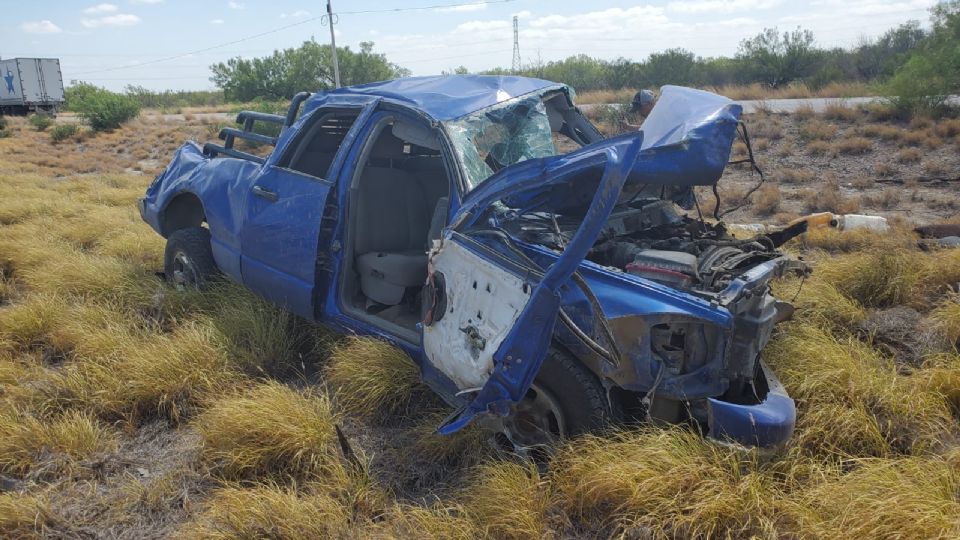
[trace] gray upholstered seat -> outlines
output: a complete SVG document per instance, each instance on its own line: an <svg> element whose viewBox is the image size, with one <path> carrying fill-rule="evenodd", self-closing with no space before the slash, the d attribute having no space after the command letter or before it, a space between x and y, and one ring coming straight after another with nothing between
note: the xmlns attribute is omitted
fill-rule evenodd
<svg viewBox="0 0 960 540"><path fill-rule="evenodd" d="M409 252L368 252L357 257L357 267L360 274L361 288L365 296L379 303L389 305L400 304L407 287L423 286L425 280L427 263L427 255L422 251L411 251Z"/></svg>
<svg viewBox="0 0 960 540"><path fill-rule="evenodd" d="M427 266L426 246L437 201L446 190L446 177L440 170L428 173L408 172L399 168L399 162L404 158L402 141L385 132L378 139L359 181L355 241L356 267L359 274L361 290L367 298L382 304L393 305L400 303L407 287L421 287L426 280Z"/></svg>

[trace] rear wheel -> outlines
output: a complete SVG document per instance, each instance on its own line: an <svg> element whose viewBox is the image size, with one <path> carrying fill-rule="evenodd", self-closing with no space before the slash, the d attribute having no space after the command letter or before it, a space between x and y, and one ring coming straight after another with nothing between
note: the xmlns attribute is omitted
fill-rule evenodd
<svg viewBox="0 0 960 540"><path fill-rule="evenodd" d="M559 440L607 426L614 417L603 387L594 375L562 349L551 347L538 374L523 400L515 405L511 415L500 420L500 430L515 451L522 454L545 455Z"/></svg>
<svg viewBox="0 0 960 540"><path fill-rule="evenodd" d="M165 251L164 266L164 273L167 281L180 291L193 288L201 288L219 273L212 254L209 231L201 227L190 227L176 230L168 237Z"/></svg>

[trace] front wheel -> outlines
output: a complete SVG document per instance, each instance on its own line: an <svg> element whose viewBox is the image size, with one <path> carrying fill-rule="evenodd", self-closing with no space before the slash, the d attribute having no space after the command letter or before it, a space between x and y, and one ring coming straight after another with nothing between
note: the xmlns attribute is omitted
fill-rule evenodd
<svg viewBox="0 0 960 540"><path fill-rule="evenodd" d="M168 237L165 251L164 264L164 273L167 281L179 290L183 290L201 288L219 273L212 254L209 230L201 227L190 227L176 230Z"/></svg>
<svg viewBox="0 0 960 540"><path fill-rule="evenodd" d="M562 439L601 428L609 424L615 416L603 387L594 375L563 350L551 347L538 374L523 400L515 404L511 414L500 420L500 430L517 452L538 454L549 449Z"/></svg>

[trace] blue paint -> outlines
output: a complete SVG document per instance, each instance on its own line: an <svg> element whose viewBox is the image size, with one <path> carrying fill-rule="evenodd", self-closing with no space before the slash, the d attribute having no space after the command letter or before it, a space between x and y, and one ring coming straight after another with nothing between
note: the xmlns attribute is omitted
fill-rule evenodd
<svg viewBox="0 0 960 540"><path fill-rule="evenodd" d="M720 440L731 441L746 445L765 447L781 446L789 440L794 431L796 419L796 409L794 401L788 396L778 380L765 364L760 363L770 388L765 400L756 405L745 405L732 403L711 398L707 400L708 408L708 423L711 437Z"/></svg>
<svg viewBox="0 0 960 540"><path fill-rule="evenodd" d="M423 379L451 402L458 388L425 357L421 343L355 317L343 306L337 289L342 277L349 189L364 144L384 116L400 116L430 124L442 140L449 141L440 123L521 95L570 89L548 81L518 77L451 76L409 78L318 93L308 99L298 120L280 134L276 148L263 165L227 157L208 158L194 142L182 146L139 203L143 220L166 237L165 216L171 202L181 195L195 196L202 202L216 263L225 274L294 313L323 323L340 332L376 336L403 348L420 366ZM551 339L569 344L569 350L588 365L588 354L555 319L561 306L587 333L595 331L588 300L568 279L575 270L587 281L607 319L634 318L649 325L675 316L715 326L723 337L732 333L735 321L727 309L686 293L626 273L614 272L583 259L617 203L649 187L680 203L689 200L691 186L715 184L729 155L741 109L725 98L690 89L665 87L660 101L641 131L601 141L564 155L528 160L502 169L470 191L464 193L463 170L453 170L448 224L457 224L456 232L448 228L447 241L456 241L510 272L530 279L532 270L522 267L501 242L491 237L471 236L471 231L491 219L488 210L496 200L520 210L536 209L584 215L581 226L563 254L517 240L513 243L544 269L520 318L494 355L494 374L472 399L459 398L463 413L442 428L443 433L452 433L483 413L505 414L523 396L539 370ZM767 447L789 438L795 418L792 402L780 388L757 406L734 405L714 398L726 391L722 342L709 363L696 372L663 381L664 389L691 397L708 397L712 435ZM325 178L313 178L278 167L283 156L294 147L298 135L324 112L348 108L360 114L342 143ZM644 392L653 384L659 363L629 351L634 378L628 390ZM327 231L320 231L325 206L337 210ZM255 186L277 194L277 201L269 201L252 193ZM464 167L448 156L453 167Z"/></svg>
<svg viewBox="0 0 960 540"><path fill-rule="evenodd" d="M437 121L451 120L506 100L510 98L554 88L561 89L566 87L550 81L525 77L509 76L452 75L440 76L411 77L383 82L378 82L321 92L314 95L305 102L303 111L308 112L322 106L360 104L379 99L389 101L421 112Z"/></svg>
<svg viewBox="0 0 960 540"><path fill-rule="evenodd" d="M14 75L8 68L6 74L5 73L4 78L6 85L6 89L8 94L15 94L16 92L14 85Z"/></svg>

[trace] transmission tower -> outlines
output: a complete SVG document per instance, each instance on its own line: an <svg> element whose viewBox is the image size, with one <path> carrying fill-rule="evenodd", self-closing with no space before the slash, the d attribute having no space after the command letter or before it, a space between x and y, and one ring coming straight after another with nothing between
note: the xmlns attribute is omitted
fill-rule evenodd
<svg viewBox="0 0 960 540"><path fill-rule="evenodd" d="M515 75L521 70L521 61L518 34L518 17L513 15L513 47L512 70Z"/></svg>

